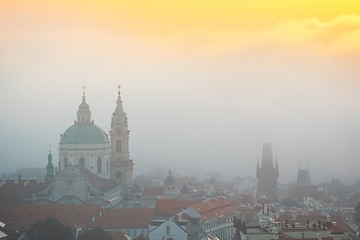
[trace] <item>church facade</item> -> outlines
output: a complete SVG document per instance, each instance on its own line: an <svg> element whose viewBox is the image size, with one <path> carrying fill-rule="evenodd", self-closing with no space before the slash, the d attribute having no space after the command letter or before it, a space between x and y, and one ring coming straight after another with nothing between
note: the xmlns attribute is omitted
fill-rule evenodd
<svg viewBox="0 0 360 240"><path fill-rule="evenodd" d="M127 205L124 201L126 193L133 187L133 161L129 159L129 133L126 114L123 109L119 88L115 110L112 115L110 136L101 128L94 124L94 120L92 120L90 108L86 101L85 91L83 93L82 100L77 112L77 118L74 122L64 133L60 135L59 150L59 159L58 168L55 175L53 173L52 156L49 150L47 169L47 181L51 183L43 190L35 194L33 201L40 203L46 203L50 202L62 204L97 203L107 207L123 207Z"/></svg>
<svg viewBox="0 0 360 240"><path fill-rule="evenodd" d="M123 109L121 97L119 88L115 111L114 110L111 122L110 140L108 134L101 128L95 124L91 117L91 112L89 106L86 101L85 93L83 92L82 100L77 113L77 120L75 120L73 125L68 128L60 137L59 150L59 169L60 171L68 167L80 165L79 166L104 179L110 179L114 181L119 185L126 187L131 187L133 182L132 180L133 162L129 158L129 133L126 114Z"/></svg>

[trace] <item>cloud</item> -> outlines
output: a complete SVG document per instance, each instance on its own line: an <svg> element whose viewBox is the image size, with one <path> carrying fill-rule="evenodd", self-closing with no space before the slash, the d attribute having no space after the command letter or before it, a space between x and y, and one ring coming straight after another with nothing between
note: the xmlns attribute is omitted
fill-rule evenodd
<svg viewBox="0 0 360 240"><path fill-rule="evenodd" d="M221 30L203 27L195 27L182 30L176 33L169 39L166 37L165 41L173 41L175 45L180 51L191 52L202 54L228 54L236 51L240 51L265 47L268 48L291 48L300 50L307 49L322 54L360 55L360 15L352 14L354 15L340 15L328 21L322 22L318 18L290 19L282 20L262 30L250 32L234 28Z"/></svg>
<svg viewBox="0 0 360 240"><path fill-rule="evenodd" d="M299 20L288 20L277 23L262 33L259 34L259 38L262 35L264 40L295 47L299 47L303 46L318 50L323 53L338 54L360 54L360 16L355 14L353 15L342 15L326 22L322 22L316 18L310 18Z"/></svg>

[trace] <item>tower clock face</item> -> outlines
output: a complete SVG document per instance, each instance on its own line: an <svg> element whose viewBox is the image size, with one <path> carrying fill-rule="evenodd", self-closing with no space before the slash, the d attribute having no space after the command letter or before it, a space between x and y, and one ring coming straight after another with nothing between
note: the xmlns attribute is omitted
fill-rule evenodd
<svg viewBox="0 0 360 240"><path fill-rule="evenodd" d="M115 131L118 135L119 134L122 132L121 129L122 128L116 128Z"/></svg>

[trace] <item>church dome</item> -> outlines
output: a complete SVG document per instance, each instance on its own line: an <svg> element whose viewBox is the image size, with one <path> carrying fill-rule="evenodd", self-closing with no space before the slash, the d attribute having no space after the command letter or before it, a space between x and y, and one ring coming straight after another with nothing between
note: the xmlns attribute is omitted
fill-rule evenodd
<svg viewBox="0 0 360 240"><path fill-rule="evenodd" d="M75 123L75 124L68 128L61 137L60 142L60 144L105 144L109 143L109 141L108 137L104 131L99 127L92 123L86 124L81 124Z"/></svg>

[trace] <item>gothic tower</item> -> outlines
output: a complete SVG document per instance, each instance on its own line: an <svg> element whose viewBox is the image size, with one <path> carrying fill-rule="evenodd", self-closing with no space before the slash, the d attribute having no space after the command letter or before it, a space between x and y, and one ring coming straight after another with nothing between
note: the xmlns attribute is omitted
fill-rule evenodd
<svg viewBox="0 0 360 240"><path fill-rule="evenodd" d="M257 164L257 172L256 172L258 183L258 195L269 199L276 198L277 194L277 181L279 174L278 164L276 160L276 166L274 168L273 161L271 143L268 142L263 144L261 168L258 161Z"/></svg>
<svg viewBox="0 0 360 240"><path fill-rule="evenodd" d="M118 86L118 95L117 104L115 110L112 115L113 115L111 123L110 139L111 143L111 156L110 167L111 171L110 175L111 179L115 180L118 184L127 188L132 187L133 183L133 161L129 159L129 134L127 118L126 114L123 109L122 102L120 94L120 86Z"/></svg>

